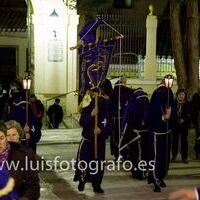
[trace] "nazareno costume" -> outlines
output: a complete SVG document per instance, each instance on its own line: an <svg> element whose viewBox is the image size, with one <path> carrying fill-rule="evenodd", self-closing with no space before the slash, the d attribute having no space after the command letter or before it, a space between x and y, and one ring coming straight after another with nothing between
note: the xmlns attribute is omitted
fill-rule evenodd
<svg viewBox="0 0 200 200"><path fill-rule="evenodd" d="M83 192L84 186L86 182L91 182L93 187L94 192L103 193L101 186L102 178L103 180L104 169L102 164L105 159L105 141L109 136L111 132L109 112L109 104L108 100L103 98L104 97L99 97L98 102L98 110L99 108L98 117L98 126L101 130L100 134L98 134L98 152L96 161L94 155L94 132L95 118L90 115L95 105L94 98L91 96L86 99L89 99L88 105L84 104L85 106L81 112L80 124L83 128L82 135L82 139L80 143L77 155L76 171L75 172L74 181L79 181L78 189ZM93 161L97 162L92 164Z"/></svg>
<svg viewBox="0 0 200 200"><path fill-rule="evenodd" d="M10 112L7 117L7 120L15 120L20 123L21 126L24 127L26 123L26 101L23 100L23 95L20 93L22 92L19 92L15 94L13 98L13 104ZM29 133L30 135L30 139L26 142L24 143L27 144L36 154L36 146L39 141L41 137L41 133L40 126L36 120L35 119L31 110L30 104L28 104L28 125L30 129Z"/></svg>
<svg viewBox="0 0 200 200"><path fill-rule="evenodd" d="M150 148L150 160L154 160L155 164L154 166L154 170L149 171L148 179L148 183L153 183L155 187L154 191L159 192L161 191L160 187L167 187L163 180L167 174L169 167L170 157L171 135L171 131L176 121L176 113L174 100L172 90L161 83L153 93L151 98L150 107L149 117L151 136L149 142ZM163 117L166 113L166 107L171 107L171 115L168 121Z"/></svg>
<svg viewBox="0 0 200 200"><path fill-rule="evenodd" d="M126 106L125 111L123 118L124 122L122 124L123 132L123 136L121 144L121 146L125 146L128 145L128 156L133 165L133 167L131 171L132 173L133 178L142 179L146 177L146 173L147 169L142 169L141 171L138 167L139 162L147 161L148 160L147 155L148 157L148 139L149 135L148 126L148 119L149 109L150 103L148 98L147 93L144 92L142 88L138 88L134 90L134 92L132 98L128 101L128 105Z"/></svg>

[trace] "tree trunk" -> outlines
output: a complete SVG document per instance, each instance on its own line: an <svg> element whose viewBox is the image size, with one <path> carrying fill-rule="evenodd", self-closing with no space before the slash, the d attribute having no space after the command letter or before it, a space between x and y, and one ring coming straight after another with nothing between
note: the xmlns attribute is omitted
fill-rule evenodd
<svg viewBox="0 0 200 200"><path fill-rule="evenodd" d="M198 0L194 0L192 1L188 1L187 4L187 39L188 55L187 53L188 59L188 78L188 91L190 96L191 96L196 92L198 91L199 81L199 17L198 4Z"/></svg>
<svg viewBox="0 0 200 200"><path fill-rule="evenodd" d="M185 64L183 46L183 42L181 33L180 20L179 21L180 13L180 7L179 3L175 0L170 0L170 19L171 33L172 49L173 55L175 62L175 68L176 70L178 87L187 87L187 76Z"/></svg>

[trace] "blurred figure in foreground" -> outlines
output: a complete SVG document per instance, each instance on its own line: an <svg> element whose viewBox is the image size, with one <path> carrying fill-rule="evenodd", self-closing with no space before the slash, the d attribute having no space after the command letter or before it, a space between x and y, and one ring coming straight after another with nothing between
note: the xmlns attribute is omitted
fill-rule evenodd
<svg viewBox="0 0 200 200"><path fill-rule="evenodd" d="M200 198L200 188L197 188L193 189L180 189L173 192L169 194L168 200L199 200Z"/></svg>
<svg viewBox="0 0 200 200"><path fill-rule="evenodd" d="M20 199L27 200L38 200L40 195L40 189L38 172L37 167L39 168L36 164L35 154L34 154L22 145L18 143L14 142L8 142L7 139L7 129L4 123L0 121L0 164L1 168L4 167L10 166L9 172L11 177L15 180L15 186L14 188L19 196ZM0 178L0 183L2 183L1 180Z"/></svg>
<svg viewBox="0 0 200 200"><path fill-rule="evenodd" d="M6 168L0 168L0 200L17 200L19 199L17 194L15 190L14 189L15 184L15 180L11 177L7 169L6 171Z"/></svg>

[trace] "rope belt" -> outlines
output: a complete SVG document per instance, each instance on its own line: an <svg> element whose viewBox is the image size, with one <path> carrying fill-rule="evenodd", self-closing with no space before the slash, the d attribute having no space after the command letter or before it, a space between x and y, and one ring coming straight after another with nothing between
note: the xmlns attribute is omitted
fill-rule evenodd
<svg viewBox="0 0 200 200"><path fill-rule="evenodd" d="M138 136L134 138L129 142L125 145L119 148L120 151L127 147L127 146L137 140L141 137L139 134Z"/></svg>
<svg viewBox="0 0 200 200"><path fill-rule="evenodd" d="M170 129L169 131L160 133L156 132L152 132L155 133L153 134L157 136L162 135L166 135L172 132L171 131Z"/></svg>
<svg viewBox="0 0 200 200"><path fill-rule="evenodd" d="M144 130L132 129L133 131L134 132L138 134L142 132L147 132L149 130Z"/></svg>

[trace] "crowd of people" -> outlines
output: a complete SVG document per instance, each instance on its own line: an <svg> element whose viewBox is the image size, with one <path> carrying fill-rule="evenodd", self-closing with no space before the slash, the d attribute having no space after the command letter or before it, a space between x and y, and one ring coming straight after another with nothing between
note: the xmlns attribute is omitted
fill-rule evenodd
<svg viewBox="0 0 200 200"><path fill-rule="evenodd" d="M6 89L0 88L0 104L1 102L0 111L0 199L5 200L16 200L20 199L27 200L36 200L40 198L39 170L37 163L39 158L36 154L37 150L37 144L40 140L41 136L41 131L43 124L42 120L44 115L45 110L41 101L37 98L35 94L30 95L27 102L25 93L19 82L14 81L10 85L10 87ZM59 112L57 108L53 109L51 105L48 111L48 115L51 123L52 115L53 117L52 128L57 128L63 116L62 108L58 104L59 108ZM55 101L59 103L59 98ZM60 116L60 112L62 112L62 116Z"/></svg>
<svg viewBox="0 0 200 200"><path fill-rule="evenodd" d="M86 182L91 182L93 187L94 192L103 193L104 191L101 186L101 183L103 178L104 168L101 168L96 175L90 174L90 169L84 166L78 165L84 161L87 163L94 160L98 162L105 160L105 140L110 136L110 143L111 153L116 161L120 160L124 161L128 160L133 163L131 171L133 178L140 179L147 179L148 184L154 184L153 192L160 192L162 187L166 187L165 178L168 171L170 162L176 161L179 150L179 137L181 145L180 152L183 165L188 163L188 129L193 125L196 131L196 141L194 145L194 150L195 158L199 160L199 147L200 105L200 92L194 95L190 103L187 99L187 91L182 88L178 89L175 96L170 88L165 85L164 79L154 91L150 98L142 88L132 89L126 86L126 78L122 77L119 81L115 82L114 89L107 79L102 85L98 100L95 105L96 96L94 92L89 90L83 98L81 104L82 105L80 123L83 128L81 140L77 155L77 167L75 173L74 180L79 182L78 187L79 191L83 191L85 186ZM145 170L138 170L138 164L141 161L146 161ZM148 163L154 160L154 169L149 171ZM95 155L94 146L97 146L98 151L97 158ZM95 137L97 137L99 142L95 144Z"/></svg>
<svg viewBox="0 0 200 200"><path fill-rule="evenodd" d="M110 145L111 153L116 162L121 162L129 160L133 166L130 172L133 178L140 179L147 179L147 184L154 184L153 192L161 192L161 187L166 187L165 178L168 171L170 162L176 161L179 150L179 137L181 145L180 152L183 164L188 164L188 131L192 123L196 132L196 140L194 146L195 158L199 160L200 152L200 92L194 95L190 103L187 99L187 90L179 88L174 98L171 88L167 87L163 80L152 94L150 98L142 88L133 89L126 86L126 78L123 77L114 85L114 90L110 81L106 78L101 86L99 92L88 90L82 99L81 106L81 111L80 124L83 128L82 133L82 139L78 148L76 167L74 181L79 181L78 190L83 191L87 182L91 182L94 193L105 193L101 185L103 178L105 166L100 165L105 161L106 141L110 137ZM28 120L26 117L26 106L25 96L22 90L18 87L12 85L8 92L2 90L0 97L3 103L1 107L0 138L0 166L4 166L2 163L20 162L20 169L24 169L26 158L34 164L36 161L36 146L41 137L42 120L44 113L44 107L40 100L33 94L30 95L28 106ZM17 170L13 169L9 170L5 167L0 167L0 176L4 177L0 183L0 199L4 195L10 195L10 199L20 199L35 200L39 199L40 193L38 170ZM59 99L55 99L54 104L48 108L47 114L50 120L49 128L58 128L63 118L63 111ZM198 188L194 190L182 190L172 193L169 198L173 200L177 198L181 199L180 194L196 198L200 190ZM139 166L140 161L145 161L147 164L143 167L143 171ZM98 168L97 173L90 173L94 167ZM153 170L149 166L151 161L154 161ZM94 161L98 164L95 166L89 164ZM2 194L1 187L6 188L6 194L4 188ZM3 98L8 98L8 101L3 101ZM7 189L8 182L10 187Z"/></svg>

